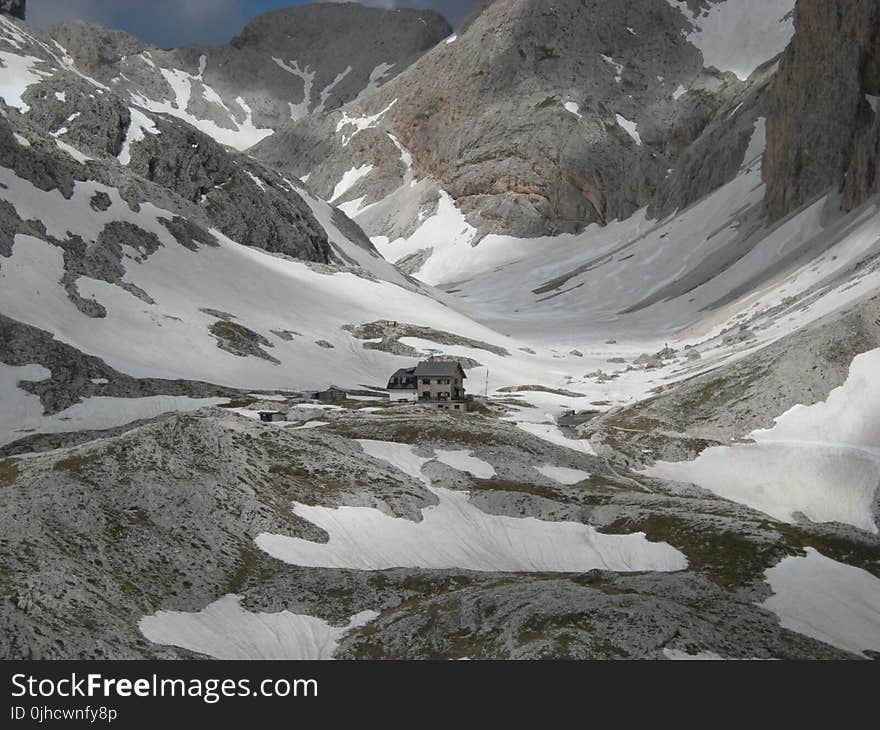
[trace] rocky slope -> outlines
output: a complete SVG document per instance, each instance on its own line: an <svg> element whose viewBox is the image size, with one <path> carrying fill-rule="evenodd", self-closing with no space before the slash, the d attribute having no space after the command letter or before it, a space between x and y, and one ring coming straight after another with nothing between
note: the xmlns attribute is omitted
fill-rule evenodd
<svg viewBox="0 0 880 730"><path fill-rule="evenodd" d="M275 11L254 19L228 45L215 47L189 47L165 51L150 46L125 33L79 22L61 24L51 30L53 38L66 48L78 68L108 86L125 99L147 109L179 117L226 144L243 151L287 122L334 109L361 96L366 96L398 74L452 31L442 16L430 11L389 11L350 4L323 3Z"/></svg>
<svg viewBox="0 0 880 730"><path fill-rule="evenodd" d="M265 622L285 611L344 627L351 616L369 610L376 619L348 633L332 653L341 658L663 658L672 653L712 652L725 657L842 658L848 654L779 626L772 613L756 605L770 594L762 572L807 542L871 568L878 545L855 536L841 540L816 529L775 524L760 514L706 494L645 479L523 434L488 415L468 419L396 412L333 415L333 431L290 431L217 410L186 416L174 416L92 444L36 458L1 462L4 595L0 652L5 657L173 658L233 651L221 636L192 650L148 641L137 627L141 617L156 615L159 632L175 617L193 616L224 596L239 595L245 612L232 617L238 656L260 657L259 633L248 627L248 615ZM327 536L292 510L292 502L320 505L356 504L411 518L437 498L417 479L365 453L355 438L408 439L421 432L419 453L460 449L497 469L495 477L480 478L434 460L424 467L434 489L471 490L470 500L488 515L530 516L556 525L566 520L590 521L608 536L644 529L652 540L669 540L688 557L688 570L671 573L621 573L610 570L539 575L491 571L403 569L376 571L298 567L270 557L252 541L268 531L322 542ZM575 487L536 474L532 465L545 462L589 470L591 477ZM276 647L291 641L283 627L272 642ZM204 618L209 635L221 626Z"/></svg>
<svg viewBox="0 0 880 730"><path fill-rule="evenodd" d="M764 177L767 183L767 206L771 219L779 219L831 188L840 190L842 209L851 210L877 192L878 130L877 98L880 94L880 49L877 44L880 27L880 3L870 0L855 2L847 0L799 0L795 15L796 35L782 58L772 91L767 123L768 143L764 164Z"/></svg>

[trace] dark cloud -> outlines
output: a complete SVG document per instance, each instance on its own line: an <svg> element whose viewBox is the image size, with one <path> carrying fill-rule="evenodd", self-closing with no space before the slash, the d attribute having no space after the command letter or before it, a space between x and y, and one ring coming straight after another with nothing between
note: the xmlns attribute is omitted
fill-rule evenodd
<svg viewBox="0 0 880 730"><path fill-rule="evenodd" d="M28 0L28 22L43 28L65 20L80 19L123 30L159 47L169 47L195 43L224 43L238 33L248 20L262 13L285 6L307 4L296 0ZM390 8L399 7L432 8L442 13L453 25L457 25L475 4L477 0L362 0L365 5Z"/></svg>

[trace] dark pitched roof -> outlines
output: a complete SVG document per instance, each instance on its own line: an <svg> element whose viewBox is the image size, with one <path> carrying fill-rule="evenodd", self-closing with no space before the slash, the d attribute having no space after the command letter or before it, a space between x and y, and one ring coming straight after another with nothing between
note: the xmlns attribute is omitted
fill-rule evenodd
<svg viewBox="0 0 880 730"><path fill-rule="evenodd" d="M392 375L392 379L395 378L404 378L414 376L416 368L402 368L397 371Z"/></svg>
<svg viewBox="0 0 880 730"><path fill-rule="evenodd" d="M416 377L451 377L460 376L464 378L467 377L459 362L455 361L437 361L432 360L419 363L415 370Z"/></svg>

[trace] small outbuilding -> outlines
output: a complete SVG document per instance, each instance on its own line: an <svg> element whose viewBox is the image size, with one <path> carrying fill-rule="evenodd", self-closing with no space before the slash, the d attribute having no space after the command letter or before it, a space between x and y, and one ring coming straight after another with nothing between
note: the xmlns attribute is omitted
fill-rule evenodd
<svg viewBox="0 0 880 730"><path fill-rule="evenodd" d="M283 422L288 420L286 414L278 411L259 411L260 420L264 422Z"/></svg>
<svg viewBox="0 0 880 730"><path fill-rule="evenodd" d="M332 385L325 390L316 392L314 395L313 399L322 402L338 402L348 400L348 393L343 389Z"/></svg>

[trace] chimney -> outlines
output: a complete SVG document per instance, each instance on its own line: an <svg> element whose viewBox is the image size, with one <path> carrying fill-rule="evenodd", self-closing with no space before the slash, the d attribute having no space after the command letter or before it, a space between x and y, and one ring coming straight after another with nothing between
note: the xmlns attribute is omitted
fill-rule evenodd
<svg viewBox="0 0 880 730"><path fill-rule="evenodd" d="M7 14L12 16L21 20L25 20L26 0L0 0L0 13Z"/></svg>

